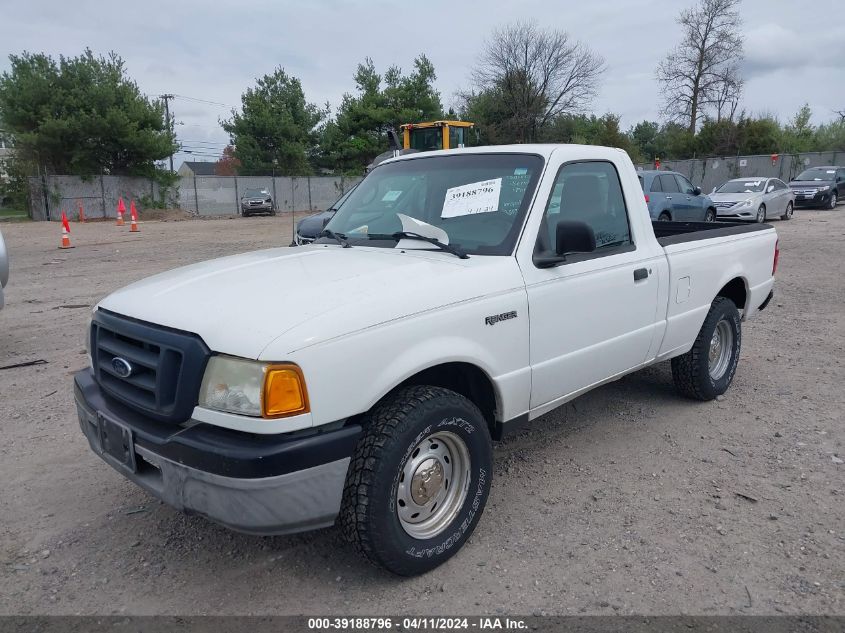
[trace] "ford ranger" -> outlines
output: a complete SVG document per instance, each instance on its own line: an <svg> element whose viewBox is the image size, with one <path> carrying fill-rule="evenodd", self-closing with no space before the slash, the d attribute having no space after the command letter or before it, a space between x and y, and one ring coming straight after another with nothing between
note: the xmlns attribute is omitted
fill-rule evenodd
<svg viewBox="0 0 845 633"><path fill-rule="evenodd" d="M288 533L338 524L345 537L369 560L399 575L419 574L435 567L460 550L478 523L491 489L493 441L597 386L649 365L671 359L673 380L682 395L706 401L723 394L732 382L740 354L742 326L771 300L778 252L776 231L767 224L652 222L631 160L622 150L574 145L519 145L438 151L389 159L367 175L312 244L298 248L275 248L199 263L144 279L105 297L94 309L88 339L90 366L74 375L79 423L94 453L163 502L236 530L259 535Z"/></svg>

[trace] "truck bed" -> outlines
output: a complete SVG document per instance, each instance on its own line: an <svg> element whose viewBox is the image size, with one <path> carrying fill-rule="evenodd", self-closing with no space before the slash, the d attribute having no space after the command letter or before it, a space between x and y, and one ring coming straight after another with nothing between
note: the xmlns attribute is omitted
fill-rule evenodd
<svg viewBox="0 0 845 633"><path fill-rule="evenodd" d="M652 224L656 238L661 245L665 246L693 241L733 235L771 229L771 225L764 223L760 224L736 221L700 222L669 222L653 221Z"/></svg>

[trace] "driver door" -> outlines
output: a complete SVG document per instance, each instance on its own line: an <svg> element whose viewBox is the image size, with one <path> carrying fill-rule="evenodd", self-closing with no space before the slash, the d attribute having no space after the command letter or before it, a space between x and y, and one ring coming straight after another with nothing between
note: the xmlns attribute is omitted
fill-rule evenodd
<svg viewBox="0 0 845 633"><path fill-rule="evenodd" d="M616 166L608 160L566 163L560 169L546 205L535 249L535 255L547 254L553 247L557 222L563 220L586 223L595 233L597 248L593 253L568 255L565 262L549 268L537 267L536 260L522 265L528 298L530 327L530 360L532 371L531 409L536 409L645 363L654 332L658 291L658 254L636 243L630 228L627 210Z"/></svg>

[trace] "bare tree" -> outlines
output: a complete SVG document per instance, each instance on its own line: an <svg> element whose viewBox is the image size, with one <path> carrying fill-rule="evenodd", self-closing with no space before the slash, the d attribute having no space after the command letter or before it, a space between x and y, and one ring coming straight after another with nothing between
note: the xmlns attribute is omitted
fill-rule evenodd
<svg viewBox="0 0 845 633"><path fill-rule="evenodd" d="M742 0L700 0L698 6L682 11L676 22L682 27L683 37L680 45L665 57L658 67L657 76L664 99L664 114L673 120L685 123L690 133L695 133L698 120L714 107L718 117L723 116L725 110L736 112L742 83L739 73L739 63L744 55L740 33L741 22L737 8Z"/></svg>
<svg viewBox="0 0 845 633"><path fill-rule="evenodd" d="M473 79L479 92L493 95L499 112L507 118L516 138L524 142L535 140L538 131L556 116L581 110L595 97L600 77L605 68L604 59L579 42L572 41L563 30L542 29L534 22L520 22L495 31L485 44L478 66L473 72Z"/></svg>
<svg viewBox="0 0 845 633"><path fill-rule="evenodd" d="M729 121L733 121L735 117L739 104L744 82L739 72L738 64L734 63L725 66L720 75L720 80L714 92L713 97L710 103L715 110L717 122L725 119Z"/></svg>

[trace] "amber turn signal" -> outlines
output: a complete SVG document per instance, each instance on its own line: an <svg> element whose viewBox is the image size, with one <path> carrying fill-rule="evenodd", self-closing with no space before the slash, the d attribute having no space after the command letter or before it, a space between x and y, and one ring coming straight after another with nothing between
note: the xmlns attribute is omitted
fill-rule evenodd
<svg viewBox="0 0 845 633"><path fill-rule="evenodd" d="M286 417L305 413L310 410L304 377L300 368L292 363L282 365L271 365L266 368L262 398L262 413L264 418L271 418Z"/></svg>

